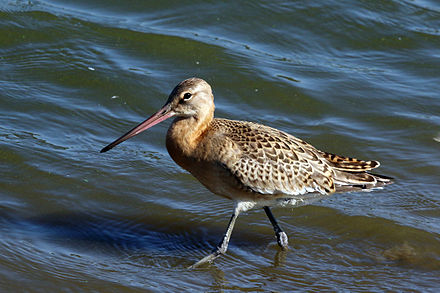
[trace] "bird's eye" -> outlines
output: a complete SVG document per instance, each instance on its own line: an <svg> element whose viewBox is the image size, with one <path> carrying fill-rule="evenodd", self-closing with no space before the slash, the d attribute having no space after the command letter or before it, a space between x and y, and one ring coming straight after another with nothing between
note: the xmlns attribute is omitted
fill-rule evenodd
<svg viewBox="0 0 440 293"><path fill-rule="evenodd" d="M192 94L188 92L184 94L183 99L183 100L188 101L190 98L191 100Z"/></svg>

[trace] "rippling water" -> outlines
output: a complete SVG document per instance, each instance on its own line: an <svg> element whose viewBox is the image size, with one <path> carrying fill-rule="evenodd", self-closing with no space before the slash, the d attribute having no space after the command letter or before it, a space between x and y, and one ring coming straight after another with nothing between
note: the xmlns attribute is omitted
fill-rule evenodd
<svg viewBox="0 0 440 293"><path fill-rule="evenodd" d="M440 284L440 5L435 1L281 1L244 1L228 3L209 1L17 1L0 2L0 160L2 168L0 179L0 284L2 291L96 291L101 292L182 291L341 291L434 291ZM283 252L275 245L272 227L261 209L239 217L227 254L210 266L194 270L185 268L204 256L221 238L232 210L232 203L211 194L190 175L176 166L167 154L164 144L167 122L119 146L107 154L99 154L100 149L160 107L176 83L191 76L203 77L214 87L217 117L255 121L278 128L302 138L323 150L354 157L379 160L382 164L378 172L396 178L396 183L382 190L369 193L340 194L313 205L294 209L274 209L275 214L290 237L291 250Z"/></svg>

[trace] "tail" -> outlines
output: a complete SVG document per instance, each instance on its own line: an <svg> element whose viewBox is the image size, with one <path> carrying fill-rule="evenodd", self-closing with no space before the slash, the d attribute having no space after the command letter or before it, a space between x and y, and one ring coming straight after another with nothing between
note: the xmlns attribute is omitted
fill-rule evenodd
<svg viewBox="0 0 440 293"><path fill-rule="evenodd" d="M387 176L369 173L366 171L369 171L380 166L379 161L364 161L353 158L344 157L324 152L322 154L327 160L333 170L333 179L335 184L336 192L370 191L371 189L381 188L386 185L393 183L393 178Z"/></svg>
<svg viewBox="0 0 440 293"><path fill-rule="evenodd" d="M366 172L358 173L335 171L334 181L335 185L336 192L343 192L366 191L370 191L373 189L379 189L386 185L393 183L393 178L387 176L369 173Z"/></svg>

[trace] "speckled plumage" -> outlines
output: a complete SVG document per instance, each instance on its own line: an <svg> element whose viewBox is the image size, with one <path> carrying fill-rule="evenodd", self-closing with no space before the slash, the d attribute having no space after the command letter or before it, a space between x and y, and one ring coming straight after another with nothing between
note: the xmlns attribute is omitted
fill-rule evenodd
<svg viewBox="0 0 440 293"><path fill-rule="evenodd" d="M366 191L392 183L389 177L367 173L380 165L378 161L364 161L323 152L302 140L282 131L256 123L214 118L214 99L210 85L204 79L193 78L182 81L174 88L164 106L155 114L100 151L105 152L127 139L170 117L176 117L167 132L166 143L169 154L177 164L191 173L205 186L214 193L233 200L237 203L230 221L225 235L221 242L212 253L194 265L197 266L213 260L226 251L234 223L240 212L259 206L263 207L274 228L278 243L283 249L287 249L287 235L282 231L271 212L268 206L295 206L310 203L312 199L318 199L336 192Z"/></svg>
<svg viewBox="0 0 440 293"><path fill-rule="evenodd" d="M201 140L193 150L185 154L185 159L175 155L181 153L176 143L173 125L169 130L167 142L169 153L177 163L190 172L214 193L233 199L255 201L302 195L306 198L308 193L330 194L336 192L367 190L389 183L389 179L383 176L370 174L366 172L379 166L378 161L364 161L335 155L320 151L311 145L291 135L273 128L256 123L214 118L209 124ZM230 186L225 193L223 184ZM222 183L218 182L220 175Z"/></svg>
<svg viewBox="0 0 440 293"><path fill-rule="evenodd" d="M310 192L330 193L335 191L331 170L323 158L319 157L315 149L303 141L285 133L269 127L254 123L216 119L212 123L213 127L224 133L225 139L231 141L234 149L239 155L232 160L228 158L222 158L225 165L237 178L242 184L254 192L264 194L283 195L298 195Z"/></svg>

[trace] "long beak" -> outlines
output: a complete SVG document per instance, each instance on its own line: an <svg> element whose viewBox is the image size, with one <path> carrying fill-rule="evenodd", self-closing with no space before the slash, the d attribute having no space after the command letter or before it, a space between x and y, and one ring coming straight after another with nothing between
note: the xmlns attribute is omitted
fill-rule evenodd
<svg viewBox="0 0 440 293"><path fill-rule="evenodd" d="M157 112L147 119L123 135L119 138L102 149L100 152L101 153L105 152L111 149L117 145L130 138L137 135L142 132L155 125L175 115L175 112L172 111L169 104L167 104Z"/></svg>

